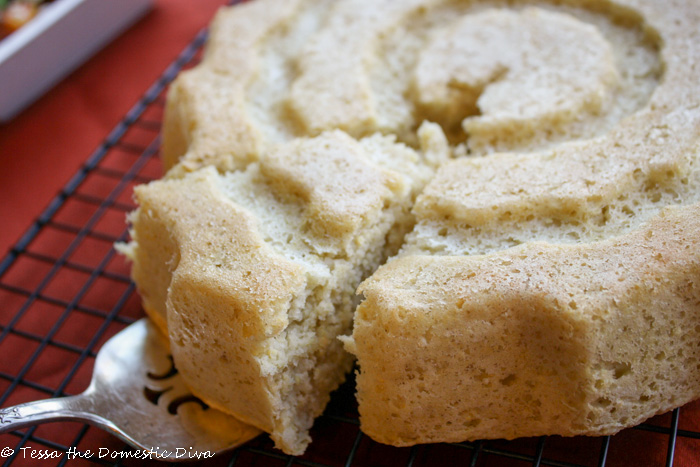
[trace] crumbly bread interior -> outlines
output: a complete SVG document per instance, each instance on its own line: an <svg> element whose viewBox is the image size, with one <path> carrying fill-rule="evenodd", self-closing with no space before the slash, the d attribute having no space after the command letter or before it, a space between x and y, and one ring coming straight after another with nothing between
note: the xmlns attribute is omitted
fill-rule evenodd
<svg viewBox="0 0 700 467"><path fill-rule="evenodd" d="M133 275L150 315L168 332L176 365L194 393L211 405L236 415L242 420L269 432L278 447L288 453L301 454L310 440L307 432L353 363L336 337L350 332L358 284L398 248L414 221L409 211L416 194L432 173L415 151L380 135L358 142L337 130L312 139L298 139L278 147L244 170L219 174L212 166L176 179L153 182L136 190L139 209L132 214L133 240L130 253L134 261Z"/></svg>

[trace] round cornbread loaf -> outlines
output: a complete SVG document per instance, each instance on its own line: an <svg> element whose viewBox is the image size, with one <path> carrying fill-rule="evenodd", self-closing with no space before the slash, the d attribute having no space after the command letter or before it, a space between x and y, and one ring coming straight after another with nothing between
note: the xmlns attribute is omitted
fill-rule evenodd
<svg viewBox="0 0 700 467"><path fill-rule="evenodd" d="M277 446L290 453L301 453L308 442L307 430L350 364L334 336L350 332L351 313L359 301L351 336L342 339L359 364L357 383L362 429L376 440L394 445L550 434L610 434L700 396L700 236L700 47L700 11L695 0L450 1L446 0L257 0L218 12L202 63L175 79L167 100L162 149L168 179L136 190L140 208L133 216L133 275L149 312L169 333L178 367L195 392L209 402L272 434ZM332 291L317 316L313 284ZM295 329L305 329L300 354L276 347L281 340L296 349ZM330 259L347 261L324 276L316 266ZM289 247L316 248L313 262ZM360 299L351 298L356 284L374 271L359 287ZM384 256L402 246L398 254L381 267ZM331 333L315 329L340 320ZM398 197L392 176L406 186ZM423 190L433 165L438 172Z"/></svg>

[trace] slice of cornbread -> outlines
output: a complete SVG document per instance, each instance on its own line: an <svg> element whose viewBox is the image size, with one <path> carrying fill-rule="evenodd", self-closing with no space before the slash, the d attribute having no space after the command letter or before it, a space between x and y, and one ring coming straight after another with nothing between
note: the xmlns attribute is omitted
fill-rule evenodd
<svg viewBox="0 0 700 467"><path fill-rule="evenodd" d="M176 365L193 392L206 402L270 433L279 448L290 454L301 454L310 440L308 430L353 363L336 336L350 332L358 284L400 246L404 234L413 224L409 209L417 192L431 174L416 152L381 135L357 141L337 130L312 139L301 139L279 146L243 171L218 173L212 166L186 175L182 178L158 181L135 189L139 207L131 216L133 241L129 253L134 262L132 273L149 315L168 333Z"/></svg>

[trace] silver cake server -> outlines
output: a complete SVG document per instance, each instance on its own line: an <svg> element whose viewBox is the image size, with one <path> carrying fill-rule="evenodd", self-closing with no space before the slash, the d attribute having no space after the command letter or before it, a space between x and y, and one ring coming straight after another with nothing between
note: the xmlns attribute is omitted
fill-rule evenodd
<svg viewBox="0 0 700 467"><path fill-rule="evenodd" d="M36 401L0 409L0 433L52 421L82 421L110 432L136 449L150 454L150 458L172 461L206 458L244 443L260 434L259 430L208 406L191 394L175 368L166 340L149 320L142 318L108 340L97 354L91 385L80 395Z"/></svg>

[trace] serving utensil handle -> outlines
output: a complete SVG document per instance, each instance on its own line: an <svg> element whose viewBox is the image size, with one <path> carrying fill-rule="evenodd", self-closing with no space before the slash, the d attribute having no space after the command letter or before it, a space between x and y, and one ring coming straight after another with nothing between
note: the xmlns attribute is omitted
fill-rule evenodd
<svg viewBox="0 0 700 467"><path fill-rule="evenodd" d="M3 433L48 422L56 421L77 420L99 425L109 423L102 417L91 412L92 401L86 395L78 395L59 398L34 401L0 409L0 433Z"/></svg>

